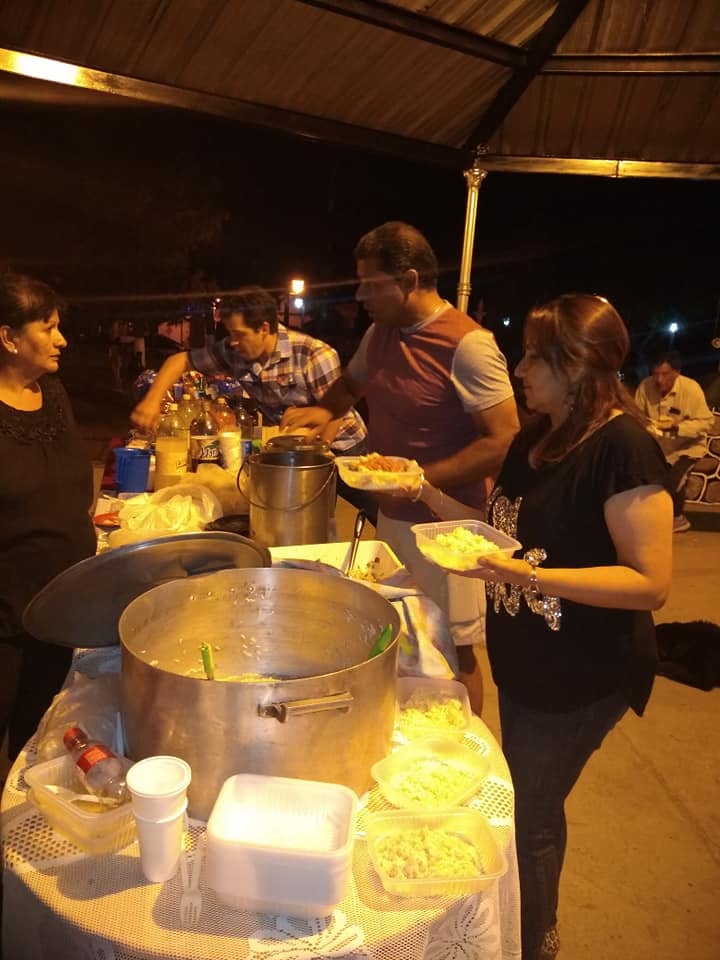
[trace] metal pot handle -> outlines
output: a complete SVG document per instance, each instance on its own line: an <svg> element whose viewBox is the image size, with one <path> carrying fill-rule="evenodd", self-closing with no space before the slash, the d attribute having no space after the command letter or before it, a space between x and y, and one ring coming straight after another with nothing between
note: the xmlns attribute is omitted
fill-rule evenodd
<svg viewBox="0 0 720 960"><path fill-rule="evenodd" d="M327 478L317 492L308 500L296 505L285 506L283 509L289 512L299 511L309 506L318 500L325 492L335 478L337 470L335 463L333 461L332 466ZM247 498L250 505L263 509L273 509L273 504L257 500L253 500L249 492ZM239 473L237 482L239 487L239 478L245 463L250 458L246 458Z"/></svg>
<svg viewBox="0 0 720 960"><path fill-rule="evenodd" d="M324 697L312 698L300 700L262 704L258 706L258 714L262 717L276 719L283 724L293 717L335 710L341 710L347 712L352 706L354 699L350 691Z"/></svg>

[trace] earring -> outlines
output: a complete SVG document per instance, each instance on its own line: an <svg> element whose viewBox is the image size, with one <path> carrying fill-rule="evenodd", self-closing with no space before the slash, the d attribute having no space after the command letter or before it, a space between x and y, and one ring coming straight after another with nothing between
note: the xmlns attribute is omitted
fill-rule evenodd
<svg viewBox="0 0 720 960"><path fill-rule="evenodd" d="M578 393L578 389L575 384L568 392L564 402L569 415L574 411L576 399Z"/></svg>

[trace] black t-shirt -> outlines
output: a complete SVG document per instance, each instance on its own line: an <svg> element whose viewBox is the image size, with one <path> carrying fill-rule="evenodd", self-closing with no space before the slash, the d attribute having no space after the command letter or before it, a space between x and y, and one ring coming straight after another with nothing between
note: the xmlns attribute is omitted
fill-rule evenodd
<svg viewBox="0 0 720 960"><path fill-rule="evenodd" d="M60 572L96 552L96 539L89 511L92 501L92 471L88 456L76 429L67 396L56 376L43 376L39 382L43 395L43 405L38 411L19 411L0 401L0 639L15 636L22 632L21 616L26 605L41 588Z"/></svg>
<svg viewBox="0 0 720 960"><path fill-rule="evenodd" d="M585 605L561 599L560 630L551 629L544 616L530 611L524 595L506 585L488 583L487 647L496 684L508 697L522 705L549 712L563 712L582 707L616 691L622 692L635 711L641 714L649 696L655 671L656 653L653 621L650 612L612 609ZM631 417L622 414L606 423L558 463L534 468L528 462L528 453L546 426L547 420L535 421L523 429L510 448L491 499L490 519L494 526L517 537L525 550L539 546L547 552L544 567L577 568L617 564L617 555L604 518L604 503L615 494L645 485L665 485L668 467L656 441Z"/></svg>

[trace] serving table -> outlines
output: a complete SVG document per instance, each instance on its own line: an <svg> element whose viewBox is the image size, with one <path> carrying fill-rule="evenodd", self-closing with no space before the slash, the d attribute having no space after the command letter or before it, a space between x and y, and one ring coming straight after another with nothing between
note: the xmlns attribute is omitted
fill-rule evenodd
<svg viewBox="0 0 720 960"><path fill-rule="evenodd" d="M201 878L204 901L199 922L190 929L180 920L181 875L163 884L147 883L141 872L137 842L110 854L88 855L53 830L28 800L23 771L35 761L34 740L29 743L9 772L0 807L3 850L3 957L7 960L138 960L157 958L277 960L323 960L327 958L374 960L520 960L519 888L513 824L513 794L509 773L499 745L481 719L474 718L463 742L488 758L489 774L480 793L469 802L486 816L508 862L508 871L486 891L461 898L404 899L388 895L371 867L364 838L364 818L369 810L390 808L375 788L361 799L351 877L346 895L330 916L306 921L279 915L250 913L222 904ZM196 849L205 829L205 822L189 820L185 844L190 854ZM76 657L75 669L83 673L83 654ZM95 661L103 652L91 651Z"/></svg>

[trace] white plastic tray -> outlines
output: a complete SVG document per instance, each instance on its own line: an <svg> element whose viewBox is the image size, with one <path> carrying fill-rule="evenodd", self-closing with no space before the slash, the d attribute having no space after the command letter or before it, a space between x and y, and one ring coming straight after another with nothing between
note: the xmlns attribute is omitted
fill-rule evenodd
<svg viewBox="0 0 720 960"><path fill-rule="evenodd" d="M348 486L373 492L379 493L396 491L400 489L407 489L408 483L417 480L422 477L422 469L416 461L398 457L393 459L402 464L403 469L390 471L380 470L362 471L358 469L365 457L335 457L335 462L341 477Z"/></svg>
<svg viewBox="0 0 720 960"><path fill-rule="evenodd" d="M208 883L221 901L234 908L309 918L328 915L344 895L351 868L358 797L346 786L296 779L239 773L225 780L207 824L207 859Z"/></svg>
<svg viewBox="0 0 720 960"><path fill-rule="evenodd" d="M388 580L404 570L404 566L386 542L378 540L361 540L358 544L354 567L361 574L364 581L371 584L375 582L380 583ZM271 547L270 551L273 561L296 560L326 564L340 571L349 556L351 546L350 542L309 544L293 546Z"/></svg>
<svg viewBox="0 0 720 960"><path fill-rule="evenodd" d="M479 560L483 555L481 551L476 553L456 551L437 543L437 537L441 534L450 534L458 528L462 528L475 535L479 535L499 546L499 556L510 557L523 546L520 542L486 523L476 520L461 520L419 524L411 526L418 548L428 560L450 571L461 572L476 569Z"/></svg>

